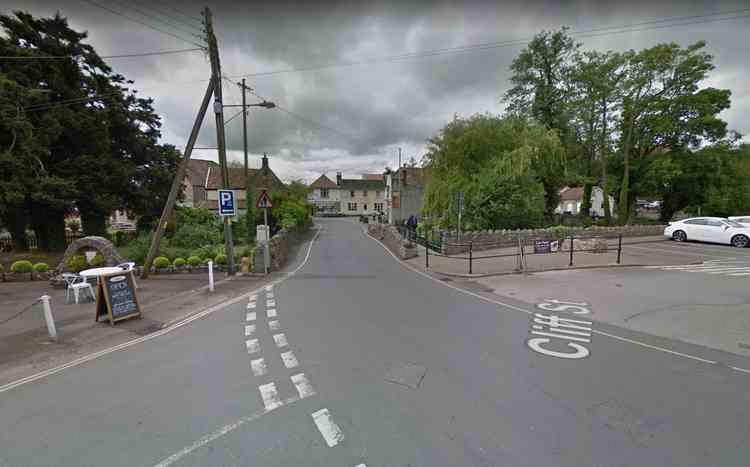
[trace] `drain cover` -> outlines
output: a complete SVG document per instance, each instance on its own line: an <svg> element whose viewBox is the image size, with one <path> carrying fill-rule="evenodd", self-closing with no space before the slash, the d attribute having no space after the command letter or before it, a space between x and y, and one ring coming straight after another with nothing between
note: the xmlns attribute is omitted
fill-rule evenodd
<svg viewBox="0 0 750 467"><path fill-rule="evenodd" d="M419 365L408 363L397 362L390 364L386 372L385 380L391 382L412 388L413 389L417 389L422 381L426 373L426 368Z"/></svg>

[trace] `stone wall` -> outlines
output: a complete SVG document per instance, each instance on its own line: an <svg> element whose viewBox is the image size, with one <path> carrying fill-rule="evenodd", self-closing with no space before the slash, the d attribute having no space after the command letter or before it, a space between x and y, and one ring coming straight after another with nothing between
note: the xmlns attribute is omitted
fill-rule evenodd
<svg viewBox="0 0 750 467"><path fill-rule="evenodd" d="M408 242L404 240L396 227L392 225L375 223L376 224L368 224L368 232L372 237L376 238L382 242L395 254L402 259L409 259L417 256L417 249L415 244Z"/></svg>
<svg viewBox="0 0 750 467"><path fill-rule="evenodd" d="M60 263L55 270L56 275L67 271L67 262L71 257L83 249L92 249L101 253L105 261L105 266L115 266L126 261L117 251L115 247L110 241L103 237L97 236L87 236L74 241L68 246Z"/></svg>
<svg viewBox="0 0 750 467"><path fill-rule="evenodd" d="M288 259L291 246L300 241L302 235L310 228L311 223L300 230L290 230L282 229L275 234L269 241L270 255L270 264L269 271L277 271L284 267ZM264 273L264 246L259 244L256 248L253 258L253 273Z"/></svg>
<svg viewBox="0 0 750 467"><path fill-rule="evenodd" d="M569 227L564 230L538 229L506 230L489 230L462 232L460 243L453 232L442 232L442 246L443 254L455 254L468 251L468 244L472 243L472 251L479 251L498 248L516 246L519 238L526 242L534 239L542 239L557 240L563 236L567 237L571 235L582 238L601 237L616 237L621 234L625 237L652 236L663 234L665 225L634 225L630 226L615 226L611 227L593 226L586 228Z"/></svg>

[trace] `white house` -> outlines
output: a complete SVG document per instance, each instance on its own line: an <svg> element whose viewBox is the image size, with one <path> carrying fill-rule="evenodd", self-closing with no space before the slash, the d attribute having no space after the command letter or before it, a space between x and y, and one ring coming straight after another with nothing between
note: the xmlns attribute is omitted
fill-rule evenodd
<svg viewBox="0 0 750 467"><path fill-rule="evenodd" d="M556 214L567 214L576 215L580 214L584 191L584 187L564 187L559 191L560 198L560 202L555 210ZM604 200L604 193L601 187L593 185L591 193L591 202L590 215L593 217L605 217L603 202ZM614 217L615 207L615 201L613 196L609 195L610 212Z"/></svg>
<svg viewBox="0 0 750 467"><path fill-rule="evenodd" d="M377 179L372 175L365 175L360 179L344 179L338 171L335 183L324 174L322 175L310 185L311 191L308 197L308 201L315 205L318 213L334 213L348 215L368 215L385 212L385 183L379 174Z"/></svg>

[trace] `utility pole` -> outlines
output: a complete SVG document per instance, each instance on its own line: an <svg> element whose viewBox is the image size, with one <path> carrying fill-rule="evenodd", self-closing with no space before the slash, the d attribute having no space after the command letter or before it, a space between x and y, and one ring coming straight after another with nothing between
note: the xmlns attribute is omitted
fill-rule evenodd
<svg viewBox="0 0 750 467"><path fill-rule="evenodd" d="M400 146L398 149L399 153L398 162L398 168L400 171L401 165L401 152L402 150Z"/></svg>
<svg viewBox="0 0 750 467"><path fill-rule="evenodd" d="M248 234L248 243L254 238L250 238L250 232L254 232L255 218L250 215L254 211L251 206L254 197L251 194L249 175L248 160L247 127L247 117L246 94L247 87L245 78L243 78L241 84L239 84L242 90L242 105L243 127L243 140L244 162L245 195L246 201L246 227Z"/></svg>
<svg viewBox="0 0 750 467"><path fill-rule="evenodd" d="M222 188L227 189L231 189L229 181L226 153L226 147L222 92L222 80L217 41L214 32L212 22L212 13L207 6L204 10L205 25L209 49L209 54L212 71L212 80L214 83L214 107L217 135L217 142L222 179ZM235 272L234 253L230 216L224 216L224 227L225 247L228 260L228 275L232 276Z"/></svg>

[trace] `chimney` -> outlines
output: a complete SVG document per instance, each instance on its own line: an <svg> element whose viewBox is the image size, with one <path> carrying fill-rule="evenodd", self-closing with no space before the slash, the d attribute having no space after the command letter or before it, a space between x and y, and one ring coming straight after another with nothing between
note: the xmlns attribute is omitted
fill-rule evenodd
<svg viewBox="0 0 750 467"><path fill-rule="evenodd" d="M267 157L266 153L264 153L262 159L262 169L266 171L269 170L268 158Z"/></svg>
<svg viewBox="0 0 750 467"><path fill-rule="evenodd" d="M336 177L336 184L339 186L341 186L342 182L342 172L337 172Z"/></svg>

